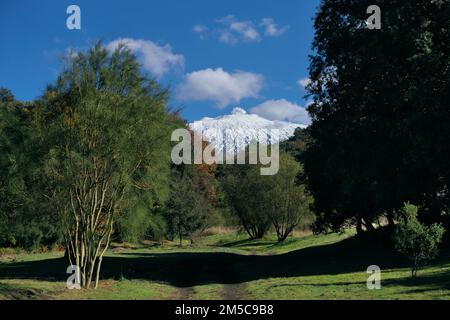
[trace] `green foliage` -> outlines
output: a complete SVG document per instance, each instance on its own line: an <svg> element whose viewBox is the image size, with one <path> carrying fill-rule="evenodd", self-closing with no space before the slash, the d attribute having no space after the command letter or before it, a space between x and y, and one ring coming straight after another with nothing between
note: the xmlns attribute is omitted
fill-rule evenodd
<svg viewBox="0 0 450 320"><path fill-rule="evenodd" d="M258 239L263 237L267 232L271 225L271 218L266 206L268 200L266 192L269 187L268 180L263 178L260 174L260 169L258 165L223 165L224 176L222 179L224 189L227 195L229 205L233 210L234 214L239 218L242 228L247 232L251 239Z"/></svg>
<svg viewBox="0 0 450 320"><path fill-rule="evenodd" d="M7 245L9 244L14 245L16 242L15 236L16 232L9 230L14 224L14 220L19 214L19 207L24 198L25 191L24 178L20 170L21 168L19 156L20 154L20 146L23 145L23 138L18 117L11 111L10 106L14 99L9 91L2 89L0 103L0 178L0 216L0 245Z"/></svg>
<svg viewBox="0 0 450 320"><path fill-rule="evenodd" d="M445 231L441 224L433 224L429 226L426 226L418 221L417 218L418 209L416 206L409 204L405 204L400 213L401 214L400 223L397 225L394 237L395 246L398 251L405 255L411 260L412 264L411 268L413 277L415 277L420 267L426 262L436 257L438 253L438 245L441 241Z"/></svg>
<svg viewBox="0 0 450 320"><path fill-rule="evenodd" d="M164 199L166 191L165 185L169 174L170 134L172 125L166 109L167 93L153 81L145 79L141 74L134 55L123 46L110 55L105 48L98 44L86 53L76 53L69 61L67 70L59 77L57 84L53 87L49 87L39 104L42 109L36 122L36 130L42 133L42 142L48 145L46 159L45 172L51 182L57 180L56 192L62 195L63 208L70 202L70 193L79 187L78 182L86 178L86 173L94 175L87 177L95 182L95 174L102 175L109 182L106 199L111 201L120 200L116 211L124 207L133 207L134 202L144 200L152 205Z"/></svg>
<svg viewBox="0 0 450 320"><path fill-rule="evenodd" d="M122 240L128 242L138 242L144 240L148 230L150 226L150 219L148 211L145 207L141 206L137 206L120 217L118 219L118 223L119 233Z"/></svg>
<svg viewBox="0 0 450 320"><path fill-rule="evenodd" d="M240 221L242 226L252 239L262 238L273 224L277 233L279 241L283 241L297 226L309 224L313 219L313 215L309 208L312 202L312 198L307 192L304 185L297 178L302 175L303 170L301 165L288 153L281 151L279 159L279 172L272 176L261 176L259 165L236 165L226 166L223 181L229 200L229 204L234 210Z"/></svg>
<svg viewBox="0 0 450 320"><path fill-rule="evenodd" d="M59 215L59 219L64 222L66 247L73 262L81 267L83 272L83 286L89 287L95 267L97 285L103 255L109 245L115 222L124 213L135 215L136 221L128 220L128 236L138 238L143 231L138 226L146 217L137 207L144 203L149 210L155 209L164 199L166 181L170 171L170 135L173 122L167 111L168 93L155 82L142 76L136 57L124 46L120 46L113 52L109 52L100 42L85 52L72 53L68 58L66 69L59 77L55 85L48 87L44 95L37 103L39 111L34 120L33 129L42 150L43 158L42 176L47 201Z"/></svg>
<svg viewBox="0 0 450 320"><path fill-rule="evenodd" d="M46 207L38 193L41 183L39 178L40 158L34 140L34 136L30 126L33 107L16 100L9 90L0 89L0 177L0 234L0 246L11 246L31 249L43 245L51 245L59 240L60 232L58 220L50 208Z"/></svg>
<svg viewBox="0 0 450 320"><path fill-rule="evenodd" d="M313 199L306 190L305 184L300 183L299 178L303 172L302 166L293 157L281 151L279 161L280 169L276 175L263 177L269 181L269 185L266 194L268 202L266 206L278 237L278 241L284 241L291 232L297 227L304 227L309 225L314 219L314 215L310 209Z"/></svg>
<svg viewBox="0 0 450 320"><path fill-rule="evenodd" d="M312 139L308 129L309 128L303 129L299 127L294 131L294 135L287 140L280 143L280 149L290 154L299 162L304 163L304 154L308 146L308 145L312 143Z"/></svg>
<svg viewBox="0 0 450 320"><path fill-rule="evenodd" d="M367 229L372 229L371 223L386 212L393 225L392 213L408 201L420 204L429 221L441 220L449 210L450 194L447 190L450 183L449 111L448 104L450 96L450 44L448 37L450 26L450 1L393 1L381 0L376 3L382 10L382 30L369 30L365 28L366 8L374 3L368 0L323 0L315 19L314 54L311 58L309 91L315 102L307 108L313 120L309 129L312 141L305 154L305 169L315 201L315 211L319 214L316 226L317 231L339 230L349 224L356 225L360 232L364 224Z"/></svg>
<svg viewBox="0 0 450 320"><path fill-rule="evenodd" d="M147 233L147 237L160 243L164 240L167 233L167 223L162 213L158 211L158 212L150 216L148 228Z"/></svg>
<svg viewBox="0 0 450 320"><path fill-rule="evenodd" d="M152 210L142 205L138 205L135 207L127 211L123 215L119 217L117 222L118 228L118 233L120 240L135 243L148 239L154 240L160 242L164 239L166 232L166 223L163 216L156 210Z"/></svg>
<svg viewBox="0 0 450 320"><path fill-rule="evenodd" d="M181 246L183 237L187 237L193 242L196 232L200 232L206 229L208 225L208 221L212 211L212 205L208 198L207 193L200 182L198 168L194 166L184 165L174 167L172 176L170 196L164 208L164 216L167 223L167 232L170 240L178 236Z"/></svg>

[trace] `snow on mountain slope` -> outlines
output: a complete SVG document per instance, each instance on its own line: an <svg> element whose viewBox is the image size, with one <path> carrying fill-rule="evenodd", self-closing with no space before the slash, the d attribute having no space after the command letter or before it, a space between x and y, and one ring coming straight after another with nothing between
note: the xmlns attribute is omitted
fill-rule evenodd
<svg viewBox="0 0 450 320"><path fill-rule="evenodd" d="M261 143L265 143L269 142L274 143L286 140L293 136L295 129L299 127L305 128L307 126L284 121L273 121L266 119L254 114L248 114L243 108L235 107L230 115L226 115L215 118L204 118L188 125L192 130L202 135L204 139L215 145L215 149L218 151L234 152L243 150L245 146L254 141L258 141Z"/></svg>

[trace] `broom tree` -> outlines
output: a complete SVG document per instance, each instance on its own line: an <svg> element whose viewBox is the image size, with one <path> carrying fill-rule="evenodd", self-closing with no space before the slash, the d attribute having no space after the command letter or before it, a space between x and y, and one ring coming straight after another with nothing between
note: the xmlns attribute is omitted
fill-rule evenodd
<svg viewBox="0 0 450 320"><path fill-rule="evenodd" d="M43 145L47 146L43 170L45 176L48 181L45 196L61 214L65 229L66 252L71 264L80 267L82 287L89 288L94 280L97 288L104 254L110 243L118 216L131 206L137 190L157 195L159 182L164 180L163 175L169 172L170 138L170 118L167 112L167 92L159 87L154 81L146 79L141 73L136 57L123 44L111 53L99 43L85 53L81 52L69 56L66 69L59 77L55 85L48 88L40 101L35 123Z"/></svg>

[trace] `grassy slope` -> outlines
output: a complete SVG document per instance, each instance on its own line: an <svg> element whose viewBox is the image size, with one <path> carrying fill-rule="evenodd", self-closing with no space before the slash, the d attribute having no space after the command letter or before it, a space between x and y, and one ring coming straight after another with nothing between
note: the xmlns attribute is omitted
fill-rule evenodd
<svg viewBox="0 0 450 320"><path fill-rule="evenodd" d="M69 290L65 288L66 264L61 258L61 253L25 254L3 257L0 266L0 299L198 299L409 299L450 299L450 255L447 249L442 251L441 258L420 272L419 279L410 279L406 262L388 249L382 235L377 239L369 241L363 238L357 238L351 231L341 235L336 234L290 238L280 245L272 235L263 240L249 241L244 234L219 234L205 237L192 247L180 249L175 243L167 243L162 246L118 246L109 252L104 264L103 279L98 290ZM379 265L382 270L382 290L368 290L366 286L366 267L373 264Z"/></svg>

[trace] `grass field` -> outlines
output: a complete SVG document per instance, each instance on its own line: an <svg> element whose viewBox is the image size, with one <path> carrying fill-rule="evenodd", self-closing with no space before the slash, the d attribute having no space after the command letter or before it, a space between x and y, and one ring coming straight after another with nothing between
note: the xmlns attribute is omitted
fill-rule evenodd
<svg viewBox="0 0 450 320"><path fill-rule="evenodd" d="M233 232L210 235L201 239L195 245L181 248L175 243L131 245L115 245L105 258L101 283L97 290L67 290L65 282L67 265L60 252L32 254L3 254L0 258L0 299L450 299L450 251L443 248L439 259L419 272L419 278L411 279L407 261L389 249L387 237L381 233L376 237L367 238L356 236L351 230L343 234L309 235L288 238L284 243L278 243L273 235L264 239L252 241L247 240L246 235ZM382 271L382 288L378 290L368 290L366 284L368 276L366 270L369 265L378 265Z"/></svg>

